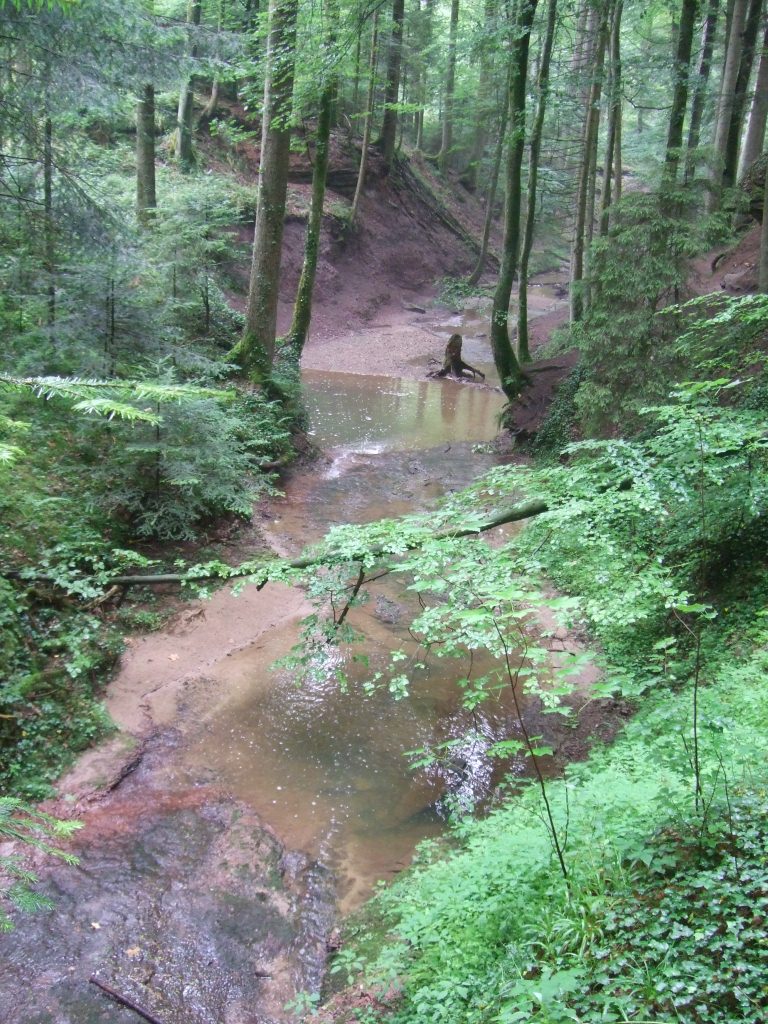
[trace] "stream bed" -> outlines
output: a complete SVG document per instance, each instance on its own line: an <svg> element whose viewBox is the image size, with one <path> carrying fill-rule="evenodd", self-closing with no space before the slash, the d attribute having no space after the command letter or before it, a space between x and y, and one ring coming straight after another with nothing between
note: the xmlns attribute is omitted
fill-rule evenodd
<svg viewBox="0 0 768 1024"><path fill-rule="evenodd" d="M15 932L0 937L0 1022L32 1024L131 1024L138 1014L113 1002L90 978L119 992L166 1024L272 1024L292 1019L284 1004L301 990L317 991L322 981L329 937L341 914L362 903L379 879L389 879L407 865L418 841L444 831L447 801L486 801L502 771L521 770L514 765L494 766L485 755L486 745L515 731L513 711L502 700L472 723L483 739L460 749L454 767L410 772L405 752L464 734L469 726L455 682L463 667L439 658L414 676L411 694L398 702L386 691L367 694L365 682L395 648L416 651L407 627L418 598L384 580L349 620L365 637L366 666L345 649L328 672L300 687L289 670L272 668L295 645L301 618L311 609L302 593L277 585L246 589L238 598L225 591L184 613L173 627L132 643L109 695L108 710L125 731L111 742L111 758L97 751L85 758L93 780L92 792L70 797L85 826L74 843L80 865L42 864L44 887L55 905L51 912L17 917ZM496 435L503 397L494 387L310 371L304 374L314 440L328 457L292 475L282 498L271 501L267 533L276 550L291 556L341 522L365 522L427 507L447 491L465 486L499 460L488 442ZM337 668L349 678L346 693L335 682Z"/></svg>

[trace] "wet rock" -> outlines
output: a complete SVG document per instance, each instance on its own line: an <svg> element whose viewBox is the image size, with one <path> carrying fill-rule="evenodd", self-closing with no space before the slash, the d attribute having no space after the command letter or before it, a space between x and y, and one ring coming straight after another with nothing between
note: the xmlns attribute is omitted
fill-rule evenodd
<svg viewBox="0 0 768 1024"><path fill-rule="evenodd" d="M200 794L175 794L175 800L113 801L103 822L87 823L79 867L54 866L46 875L45 888L56 906L52 913L18 916L14 933L0 936L0 957L5 966L0 982L3 1020L42 1024L134 1024L136 1015L111 1001L87 979L93 975L169 1024L269 1024L287 1019L282 1008L299 988L319 988L336 904L331 874L299 858L292 878L281 869L286 854L276 837L245 807L227 799L201 800Z"/></svg>
<svg viewBox="0 0 768 1024"><path fill-rule="evenodd" d="M376 596L375 611L376 617L381 621L387 624L394 625L398 623L401 619L403 614L403 609L400 604L380 594Z"/></svg>

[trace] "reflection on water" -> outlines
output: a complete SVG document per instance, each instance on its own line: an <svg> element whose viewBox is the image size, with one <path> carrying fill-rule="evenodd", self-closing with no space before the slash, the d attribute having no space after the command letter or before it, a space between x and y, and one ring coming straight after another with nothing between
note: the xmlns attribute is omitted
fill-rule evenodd
<svg viewBox="0 0 768 1024"><path fill-rule="evenodd" d="M465 800L486 796L495 775L486 755L487 746L511 729L511 711L502 704L473 719L461 710L457 680L468 667L446 658L413 672L409 697L395 701L386 687L370 694L366 685L375 672L387 670L390 650L397 647L415 659L418 647L404 626L418 613L418 600L388 580L378 583L369 603L354 611L348 620L364 637L362 644L344 650L313 683L297 683L295 672L270 670L275 660L287 654L297 639L298 620L285 622L266 639L242 650L216 668L212 681L217 693L227 692L227 701L201 719L199 733L186 750L184 770L194 776L206 766L215 766L216 778L237 796L251 803L289 845L320 857L337 871L342 907L349 908L369 894L376 879L387 878L406 864L417 842L443 830L447 792ZM494 454L472 452L472 443L494 438L503 397L493 390L449 381L419 382L336 373L305 373L314 439L332 459L289 479L284 497L273 502L272 536L281 549L293 554L340 522L364 522L428 507L442 493L466 485L497 462ZM406 752L443 742L473 729L479 735L442 768L410 772ZM481 658L474 657L474 671L482 672Z"/></svg>
<svg viewBox="0 0 768 1024"><path fill-rule="evenodd" d="M305 401L311 418L313 439L322 448L352 448L359 453L374 454L381 451L424 448L464 441L489 441L499 432L498 419L505 400L502 394L490 388L452 381L417 381L352 374L304 371Z"/></svg>
<svg viewBox="0 0 768 1024"><path fill-rule="evenodd" d="M377 597L351 614L351 623L365 637L361 646L348 647L311 680L298 683L294 672L269 670L276 656L287 652L296 635L297 622L290 622L265 645L247 649L230 658L215 674L212 685L227 692L227 704L201 724L199 737L186 749L186 767L193 774L203 766L215 765L217 779L238 797L252 804L288 845L324 859L337 873L342 907L349 908L369 894L376 880L389 877L407 863L417 841L443 830L446 794L450 793L466 803L486 797L498 773L486 756L489 744L509 734L513 721L512 709L504 702L491 701L483 713L472 716L460 709L457 681L467 670L468 662L435 659L421 669L412 666L418 647L401 624L381 618L410 620L417 609L416 597L391 590L388 598L379 587ZM367 684L376 670L387 670L389 651L395 647L407 654L411 687L408 697L396 701L385 684L371 692ZM410 772L406 753L472 732L477 735L440 767ZM491 667L489 660L475 655L472 669L479 674Z"/></svg>

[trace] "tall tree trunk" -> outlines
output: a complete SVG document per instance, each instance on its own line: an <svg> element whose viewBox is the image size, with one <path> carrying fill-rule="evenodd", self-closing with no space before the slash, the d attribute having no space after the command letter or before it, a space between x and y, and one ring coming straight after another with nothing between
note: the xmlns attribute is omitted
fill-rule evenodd
<svg viewBox="0 0 768 1024"><path fill-rule="evenodd" d="M662 188L667 191L674 190L676 182L681 153L684 121L687 104L691 54L694 30L699 7L699 0L682 0L677 40L673 78L674 82L672 104L669 117L664 169L662 177Z"/></svg>
<svg viewBox="0 0 768 1024"><path fill-rule="evenodd" d="M155 162L155 99L154 86L148 83L144 87L142 97L137 104L136 122L137 126L136 159L136 201L137 219L140 227L146 228L153 222L157 208Z"/></svg>
<svg viewBox="0 0 768 1024"><path fill-rule="evenodd" d="M605 236L608 232L610 224L610 210L613 195L612 180L616 180L619 196L621 185L621 145L620 140L622 101L622 88L620 34L623 9L623 0L616 0L612 19L610 43L610 99L608 111L609 120L604 165L604 175L601 199L600 235Z"/></svg>
<svg viewBox="0 0 768 1024"><path fill-rule="evenodd" d="M53 213L53 130L51 116L46 116L44 123L43 169L44 207L44 262L47 280L47 309L46 322L51 342L53 342L56 319L56 291L55 268L56 261L55 244L55 225ZM49 106L46 87L46 109Z"/></svg>
<svg viewBox="0 0 768 1024"><path fill-rule="evenodd" d="M496 368L504 392L510 402L516 398L524 379L521 368L511 346L508 328L509 308L514 277L517 270L520 240L521 178L522 161L525 143L526 87L530 34L538 0L521 0L509 54L510 66L509 109L510 135L507 163L504 244L498 283L494 296L491 323L491 344Z"/></svg>
<svg viewBox="0 0 768 1024"><path fill-rule="evenodd" d="M734 0L733 8L718 103L713 148L713 165L711 175L711 188L708 196L707 209L711 212L719 209L728 141L735 98L735 92L741 59L742 41L748 4L748 0Z"/></svg>
<svg viewBox="0 0 768 1024"><path fill-rule="evenodd" d="M312 186L312 197L306 237L304 259L295 301L291 326L287 339L292 354L298 365L308 335L311 319L313 293L317 267L330 146L330 134L334 105L338 84L338 73L335 65L326 69L326 78L319 99L318 118ZM333 62L336 36L336 6L334 0L326 6L328 20L326 46L326 53Z"/></svg>
<svg viewBox="0 0 768 1024"><path fill-rule="evenodd" d="M768 293L768 168L766 168L765 179L763 193L763 213L760 248L760 255L758 279L758 288L761 293Z"/></svg>
<svg viewBox="0 0 768 1024"><path fill-rule="evenodd" d="M193 75L188 78L182 86L179 99L177 119L176 148L176 154L181 170L185 172L191 170L194 165L193 136L194 92L195 79ZM187 11L187 24L192 27L193 32L200 25L202 6L201 0L189 0ZM194 60L198 55L197 43L193 41L190 48L190 57Z"/></svg>
<svg viewBox="0 0 768 1024"><path fill-rule="evenodd" d="M757 38L763 6L763 0L751 0L748 8L743 37L741 59L736 84L726 147L723 174L723 188L732 188L736 183L739 150L745 113Z"/></svg>
<svg viewBox="0 0 768 1024"><path fill-rule="evenodd" d="M582 318L585 306L583 289L585 254L590 187L596 161L596 148L598 136L604 58L607 40L608 8L606 3L600 13L596 44L592 64L592 78L587 103L587 111L584 128L583 143L576 202L576 212L571 264L571 321L576 322Z"/></svg>
<svg viewBox="0 0 768 1024"><path fill-rule="evenodd" d="M361 54L362 32L358 32L356 39L354 68L351 106L353 118L352 123L352 135L357 135L357 119L359 103L360 79L360 64Z"/></svg>
<svg viewBox="0 0 768 1024"><path fill-rule="evenodd" d="M766 116L768 112L768 24L765 31L752 104L746 136L742 152L739 173L740 178L762 152L765 137L766 123Z"/></svg>
<svg viewBox="0 0 768 1024"><path fill-rule="evenodd" d="M361 155L357 182L350 215L350 226L353 226L356 220L365 179L373 120L376 82L376 72L378 53L378 9L373 16L371 47L369 63L369 77L364 128L361 150Z"/></svg>
<svg viewBox="0 0 768 1024"><path fill-rule="evenodd" d="M459 0L452 0L450 20L447 65L443 107L442 137L441 148L437 157L438 165L442 173L446 171L453 142L453 117L455 82L457 37L458 31L459 7Z"/></svg>
<svg viewBox="0 0 768 1024"><path fill-rule="evenodd" d="M487 194L483 229L480 253L475 267L468 279L468 285L473 286L477 284L482 274L487 257L491 225L493 220L493 214L508 122L510 88L506 87L501 114L497 141L491 171L491 177Z"/></svg>
<svg viewBox="0 0 768 1024"><path fill-rule="evenodd" d="M213 78L210 97L201 113L198 124L203 125L211 121L217 112L220 94L220 77L218 71L216 71ZM215 52L216 57L220 58L220 38L222 30L224 24L226 0L218 0Z"/></svg>
<svg viewBox="0 0 768 1024"><path fill-rule="evenodd" d="M695 177L696 155L699 146L702 120L707 92L707 87L710 75L715 38L719 14L720 0L709 0L707 12L702 33L702 39L699 63L692 96L686 154L684 181L687 185Z"/></svg>
<svg viewBox="0 0 768 1024"><path fill-rule="evenodd" d="M392 28L389 46L387 69L387 79L385 95L385 106L380 143L386 170L391 170L396 147L398 116L396 106L398 101L401 69L404 11L404 0L393 0L392 13Z"/></svg>
<svg viewBox="0 0 768 1024"><path fill-rule="evenodd" d="M530 361L527 306L529 261L533 243L539 162L544 122L549 91L549 79L551 59L556 23L557 0L549 0L546 26L537 81L537 104L530 141L527 206L525 226L520 260L519 277L518 321L518 358L521 364Z"/></svg>
<svg viewBox="0 0 768 1024"><path fill-rule="evenodd" d="M480 55L480 71L478 85L478 99L476 111L476 122L468 165L464 175L464 182L471 191L476 191L479 172L486 146L489 122L491 113L489 98L491 86L491 56L488 46L483 43ZM498 7L498 0L485 0L484 11L484 19L486 34L489 38L493 38Z"/></svg>
<svg viewBox="0 0 768 1024"><path fill-rule="evenodd" d="M290 150L290 124L294 76L295 44L298 0L271 0L270 4L258 200L245 332L232 354L245 374L256 381L268 381L274 358L278 294Z"/></svg>

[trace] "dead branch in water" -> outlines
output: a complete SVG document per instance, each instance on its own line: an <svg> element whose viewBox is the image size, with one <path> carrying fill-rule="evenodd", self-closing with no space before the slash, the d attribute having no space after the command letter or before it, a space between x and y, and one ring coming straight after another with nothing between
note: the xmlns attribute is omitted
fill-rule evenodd
<svg viewBox="0 0 768 1024"><path fill-rule="evenodd" d="M118 1003L130 1009L151 1024L164 1024L160 1019L151 1013L121 994L105 983L101 981L94 975L89 978L89 982L101 990L108 996Z"/></svg>

